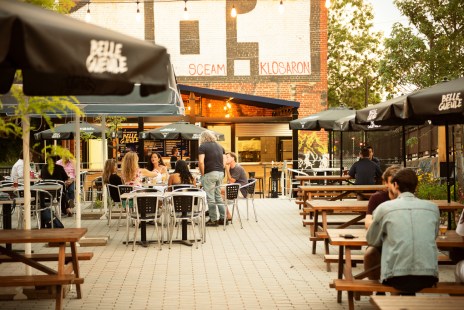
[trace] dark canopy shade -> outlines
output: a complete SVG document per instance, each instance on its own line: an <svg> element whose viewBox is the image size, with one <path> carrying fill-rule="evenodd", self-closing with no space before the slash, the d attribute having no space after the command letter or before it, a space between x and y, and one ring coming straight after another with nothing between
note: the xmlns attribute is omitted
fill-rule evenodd
<svg viewBox="0 0 464 310"><path fill-rule="evenodd" d="M393 130L398 126L393 126L379 125L372 121L368 124L363 125L359 124L356 124L355 119L355 112L353 114L342 118L335 121L333 129L335 131L382 131Z"/></svg>
<svg viewBox="0 0 464 310"><path fill-rule="evenodd" d="M165 140L181 140L179 139L188 140L199 140L200 134L207 129L196 125L185 122L177 122L146 132L141 132L138 136L142 139ZM217 140L224 140L224 135L216 132Z"/></svg>
<svg viewBox="0 0 464 310"><path fill-rule="evenodd" d="M434 124L438 125L453 124L460 124L464 123L464 78L459 78L454 80L446 82L442 82L428 88L423 89L409 95L407 99L407 109L405 117L408 119L430 120Z"/></svg>
<svg viewBox="0 0 464 310"><path fill-rule="evenodd" d="M423 123L423 121L414 120L410 120L407 124L405 122L405 105L407 98L406 94L403 96L397 97L378 104L373 105L360 110L357 110L356 113L355 123L360 124L369 124L374 121L377 125L414 125L418 125Z"/></svg>
<svg viewBox="0 0 464 310"><path fill-rule="evenodd" d="M165 48L122 34L22 2L10 0L1 0L0 8L0 93L8 93L13 82L16 70L21 69L23 74L24 94L32 96L93 95L125 95L131 93L135 83L141 83L141 94L146 95L164 90L168 84L169 57Z"/></svg>
<svg viewBox="0 0 464 310"><path fill-rule="evenodd" d="M34 134L35 139L40 140L68 140L73 139L75 134L74 129L75 125L73 121L65 124L58 126L52 129L50 129ZM80 133L88 133L93 135L96 137L101 137L105 129L101 126L96 125L85 122L80 122Z"/></svg>
<svg viewBox="0 0 464 310"><path fill-rule="evenodd" d="M278 99L233 92L199 87L179 84L179 88L182 93L187 94L191 92L200 95L204 98L219 100L228 100L233 103L240 104L244 104L258 107L263 108L275 109L283 107L299 108L300 104L299 102Z"/></svg>
<svg viewBox="0 0 464 310"><path fill-rule="evenodd" d="M355 110L350 109L342 107L337 108L331 108L311 115L307 117L290 121L290 129L295 130L317 130L324 129L329 131L334 130L335 121L345 117L350 116L355 114Z"/></svg>

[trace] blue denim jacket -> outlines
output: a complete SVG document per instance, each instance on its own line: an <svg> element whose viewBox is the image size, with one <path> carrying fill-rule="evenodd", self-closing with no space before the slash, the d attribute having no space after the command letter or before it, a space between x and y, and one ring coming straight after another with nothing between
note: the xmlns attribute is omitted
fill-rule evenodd
<svg viewBox="0 0 464 310"><path fill-rule="evenodd" d="M410 275L431 276L438 277L437 247L435 239L438 233L439 222L440 216L438 207L432 202L416 198L412 193L406 192L400 194L397 199L391 200L380 204L375 210L373 214L373 221L367 233L367 241L370 246L382 247L381 264L381 281L393 277Z"/></svg>

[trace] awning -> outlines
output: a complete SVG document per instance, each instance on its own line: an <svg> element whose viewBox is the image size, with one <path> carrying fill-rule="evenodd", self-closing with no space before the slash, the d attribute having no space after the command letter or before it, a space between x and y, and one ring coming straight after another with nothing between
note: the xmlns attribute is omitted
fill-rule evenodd
<svg viewBox="0 0 464 310"><path fill-rule="evenodd" d="M182 84L178 84L179 90L184 94L189 94L192 92L204 98L219 100L229 100L231 103L242 104L264 108L275 109L284 107L299 108L300 104L299 102L258 96L226 91L212 89L186 85Z"/></svg>

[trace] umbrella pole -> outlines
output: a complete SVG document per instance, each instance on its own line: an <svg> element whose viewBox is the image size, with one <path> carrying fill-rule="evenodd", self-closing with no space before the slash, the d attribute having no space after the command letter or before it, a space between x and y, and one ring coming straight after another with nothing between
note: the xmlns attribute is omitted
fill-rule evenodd
<svg viewBox="0 0 464 310"><path fill-rule="evenodd" d="M340 151L339 149L340 155L340 176L344 175L343 174L343 133L344 132L340 131Z"/></svg>
<svg viewBox="0 0 464 310"><path fill-rule="evenodd" d="M446 179L447 187L447 198L448 204L450 201L450 171L449 152L449 127L447 122L445 125L445 132L446 158L446 175L447 181ZM450 223L451 215L450 211L448 214L448 223Z"/></svg>
<svg viewBox="0 0 464 310"><path fill-rule="evenodd" d="M406 138L405 127L403 124L402 129L402 151L403 167L406 167Z"/></svg>
<svg viewBox="0 0 464 310"><path fill-rule="evenodd" d="M23 150L23 157L24 167L23 171L24 191L24 227L27 231L31 229L31 202L30 179L30 151L29 147L30 141L30 118L27 113L22 120ZM25 243L24 247L25 255L31 255L31 243ZM26 266L25 271L27 275L32 275L32 270L30 266ZM25 100L26 110L28 109L29 98L26 96Z"/></svg>
<svg viewBox="0 0 464 310"><path fill-rule="evenodd" d="M101 136L102 142L102 171L104 171L105 163L106 159L108 158L107 155L106 136L106 115L102 115L101 120L101 126L103 127L103 131ZM104 219L107 215L109 218L108 205L107 192L105 184L103 184L103 178L102 180L102 191L103 209L103 213L100 219ZM109 223L111 223L111 219L109 219Z"/></svg>
<svg viewBox="0 0 464 310"><path fill-rule="evenodd" d="M81 228L81 198L80 200L81 192L80 167L81 150L80 147L80 117L76 112L75 119L74 135L75 149L75 156L76 160L75 161L76 165L75 170L76 177L75 182L75 196L76 218L76 228Z"/></svg>

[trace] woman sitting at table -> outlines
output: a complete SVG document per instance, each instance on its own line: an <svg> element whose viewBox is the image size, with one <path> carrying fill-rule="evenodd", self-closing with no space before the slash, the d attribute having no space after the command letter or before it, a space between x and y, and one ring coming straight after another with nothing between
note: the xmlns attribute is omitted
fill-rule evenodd
<svg viewBox="0 0 464 310"><path fill-rule="evenodd" d="M110 184L116 186L124 184L121 178L117 173L117 163L115 159L107 159L104 167L102 179L104 184ZM110 187L109 193L110 192L111 199L115 202L120 202L118 190L116 188Z"/></svg>
<svg viewBox="0 0 464 310"><path fill-rule="evenodd" d="M73 216L72 208L70 208L67 199L63 199L63 197L66 197L66 187L74 181L70 179L63 166L57 164L58 159L59 161L59 156L50 156L47 158L47 162L42 168L40 174L40 178L44 180L57 180L63 182L63 187L61 203L61 211L63 215Z"/></svg>
<svg viewBox="0 0 464 310"><path fill-rule="evenodd" d="M168 173L167 168L160 154L155 152L154 152L150 155L150 159L148 163L147 168L148 170L156 173L155 177L153 178L153 182L157 184L165 183L168 177Z"/></svg>
<svg viewBox="0 0 464 310"><path fill-rule="evenodd" d="M176 161L175 170L169 177L168 182L168 186L183 184L189 184L196 185L196 183L195 179L190 172L189 168L186 162L187 161L181 160Z"/></svg>
<svg viewBox="0 0 464 310"><path fill-rule="evenodd" d="M139 159L138 154L132 151L127 153L123 158L121 166L122 174L122 178L125 185L142 186L142 177L148 177L152 178L157 176L159 174L156 172L150 171L144 168L140 168L138 163Z"/></svg>

